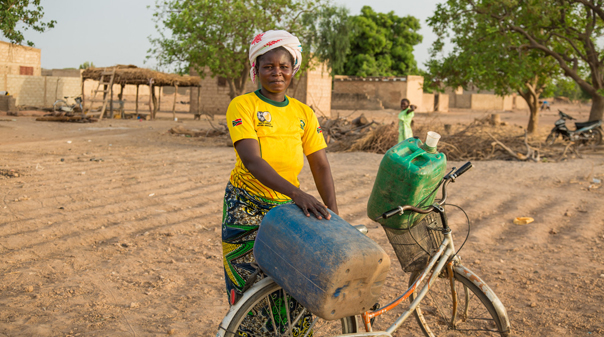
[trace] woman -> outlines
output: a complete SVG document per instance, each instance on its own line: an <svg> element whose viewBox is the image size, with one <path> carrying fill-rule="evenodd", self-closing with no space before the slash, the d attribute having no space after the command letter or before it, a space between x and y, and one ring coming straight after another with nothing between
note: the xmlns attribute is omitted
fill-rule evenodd
<svg viewBox="0 0 604 337"><path fill-rule="evenodd" d="M253 251L256 232L265 214L272 208L281 204L294 202L308 217L312 215L319 219L331 219L327 208L337 214L338 212L332 175L325 151L326 144L315 114L309 107L295 99L286 96L285 92L302 61L300 41L286 31L268 31L255 37L251 44L249 58L251 66L250 75L254 83L260 82L261 89L235 98L230 104L227 113L227 122L236 153L237 160L225 192L223 213L222 234L226 286L230 305L235 304L256 279L257 273ZM303 167L304 155L307 157L312 174L323 203L300 189L297 177Z"/></svg>

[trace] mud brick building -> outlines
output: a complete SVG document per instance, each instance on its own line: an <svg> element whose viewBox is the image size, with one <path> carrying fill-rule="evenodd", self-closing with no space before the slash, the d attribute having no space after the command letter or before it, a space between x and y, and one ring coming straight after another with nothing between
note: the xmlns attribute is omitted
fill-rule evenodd
<svg viewBox="0 0 604 337"><path fill-rule="evenodd" d="M0 41L0 76L5 77L8 75L20 75L41 76L41 49L23 46Z"/></svg>
<svg viewBox="0 0 604 337"><path fill-rule="evenodd" d="M0 41L0 91L8 91L15 99L16 105L47 106L51 106L56 99L68 95L77 95L81 91L79 77L42 76L41 59L41 49L17 45Z"/></svg>

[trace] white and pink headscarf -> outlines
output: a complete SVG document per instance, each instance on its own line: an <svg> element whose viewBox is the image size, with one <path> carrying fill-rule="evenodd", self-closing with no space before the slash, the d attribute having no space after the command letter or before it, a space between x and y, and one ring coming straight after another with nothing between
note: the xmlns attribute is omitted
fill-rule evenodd
<svg viewBox="0 0 604 337"><path fill-rule="evenodd" d="M299 39L288 32L283 30L269 30L256 36L251 43L249 54L249 59L251 67L250 72L250 76L253 83L256 83L256 79L257 75L256 70L256 63L257 57L279 47L283 47L290 52L294 59L293 70L294 76L299 69L302 62L302 47Z"/></svg>

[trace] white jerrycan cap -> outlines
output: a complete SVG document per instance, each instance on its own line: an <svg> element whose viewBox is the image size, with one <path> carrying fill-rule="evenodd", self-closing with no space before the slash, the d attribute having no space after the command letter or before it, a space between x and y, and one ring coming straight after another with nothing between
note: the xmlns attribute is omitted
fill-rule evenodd
<svg viewBox="0 0 604 337"><path fill-rule="evenodd" d="M427 134L426 142L425 144L429 147L435 148L437 145L441 136L441 135L433 131L429 131Z"/></svg>

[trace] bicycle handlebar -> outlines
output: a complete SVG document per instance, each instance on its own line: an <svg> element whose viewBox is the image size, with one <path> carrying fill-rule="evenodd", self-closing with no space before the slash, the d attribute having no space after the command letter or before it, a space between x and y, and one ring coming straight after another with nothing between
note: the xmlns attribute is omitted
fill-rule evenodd
<svg viewBox="0 0 604 337"><path fill-rule="evenodd" d="M438 203L439 205L443 205L447 198L446 187L448 183L453 182L464 173L473 168L473 164L471 162L467 162L461 167L459 169L453 168L454 172L447 174L443 179L444 183L442 183L443 197ZM399 206L396 208L383 213L383 214L373 220L376 221L383 219L387 219L393 216L398 214L402 214L407 210L422 214L426 214L431 212L434 210L434 206L431 206L425 209L421 209L410 205L403 206Z"/></svg>

